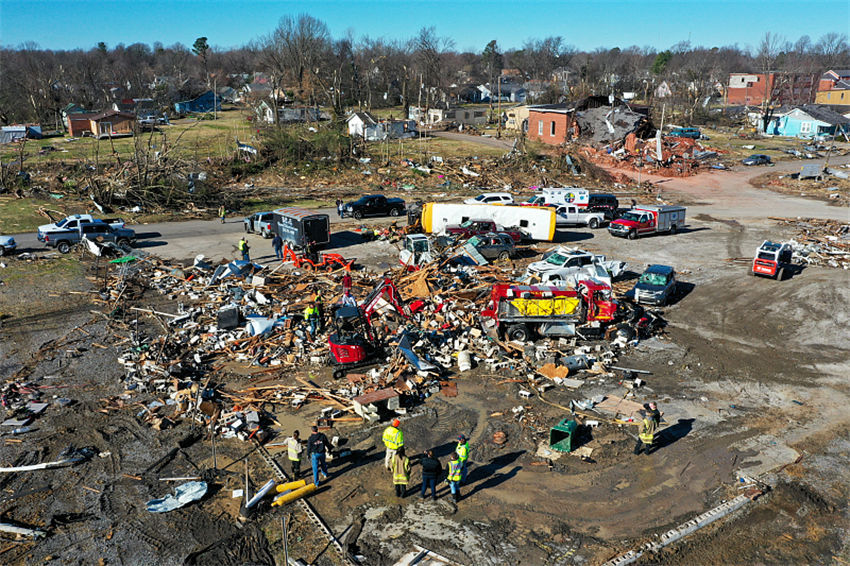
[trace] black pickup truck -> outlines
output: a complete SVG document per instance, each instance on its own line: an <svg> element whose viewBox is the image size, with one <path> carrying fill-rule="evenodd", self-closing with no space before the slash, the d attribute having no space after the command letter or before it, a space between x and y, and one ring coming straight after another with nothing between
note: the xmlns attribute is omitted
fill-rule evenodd
<svg viewBox="0 0 850 566"><path fill-rule="evenodd" d="M406 206L405 201L399 198L387 198L382 195L366 195L353 202L346 203L343 208L341 217L351 217L358 219L369 216L391 216L396 217L404 214Z"/></svg>

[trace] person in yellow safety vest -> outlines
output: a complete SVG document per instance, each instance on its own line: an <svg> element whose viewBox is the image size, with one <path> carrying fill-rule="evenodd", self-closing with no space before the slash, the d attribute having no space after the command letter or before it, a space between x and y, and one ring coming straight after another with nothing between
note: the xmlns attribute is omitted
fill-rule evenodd
<svg viewBox="0 0 850 566"><path fill-rule="evenodd" d="M405 497L410 474L410 459L405 454L405 450L402 445L397 450L391 461L391 465L393 480L396 496L401 498Z"/></svg>
<svg viewBox="0 0 850 566"><path fill-rule="evenodd" d="M639 437L635 446L634 454L639 455L642 451L649 455L652 449L656 427L655 421L650 415L645 415L641 423L639 429Z"/></svg>
<svg viewBox="0 0 850 566"><path fill-rule="evenodd" d="M303 312L304 321L308 323L310 327L310 334L311 340L316 338L315 337L319 320L319 312L314 302L310 302Z"/></svg>
<svg viewBox="0 0 850 566"><path fill-rule="evenodd" d="M470 449L468 440L463 433L458 436L458 443L456 448L456 452L460 460L462 466L461 471L461 483L465 482L467 476L469 453Z"/></svg>
<svg viewBox="0 0 850 566"><path fill-rule="evenodd" d="M240 251L244 261L250 261L249 252L250 248L247 241L244 235L238 243L238 251Z"/></svg>
<svg viewBox="0 0 850 566"><path fill-rule="evenodd" d="M226 210L224 205L221 205L218 212L218 215L220 219L221 223L225 223L226 214Z"/></svg>
<svg viewBox="0 0 850 566"><path fill-rule="evenodd" d="M385 467L387 470L391 470L391 461L397 450L404 445L403 432L398 428L400 424L399 419L394 419L391 424L383 431L382 440L386 448L385 461Z"/></svg>
<svg viewBox="0 0 850 566"><path fill-rule="evenodd" d="M300 437L300 432L296 429L292 435L284 441L284 445L287 447L288 457L290 462L293 479L296 480L300 478L300 473L301 453L303 452L303 448Z"/></svg>
<svg viewBox="0 0 850 566"><path fill-rule="evenodd" d="M460 501L460 489L462 464L460 460L460 456L455 452L452 455L447 467L447 483L449 484L452 495L455 502Z"/></svg>

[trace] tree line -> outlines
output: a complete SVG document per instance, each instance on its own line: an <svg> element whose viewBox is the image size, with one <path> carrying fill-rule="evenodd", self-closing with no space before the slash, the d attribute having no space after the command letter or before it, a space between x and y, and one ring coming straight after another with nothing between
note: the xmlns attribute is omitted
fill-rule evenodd
<svg viewBox="0 0 850 566"><path fill-rule="evenodd" d="M665 81L685 106L694 107L719 84L725 85L731 72L787 71L816 77L828 69L850 66L850 51L846 35L831 32L815 40L805 35L793 42L769 32L751 49L738 46L706 47L680 42L665 50L634 46L578 50L561 35L527 40L521 48L502 50L496 38L476 53L457 51L453 39L440 35L434 27L423 28L406 41L348 35L334 39L324 22L306 14L282 17L275 29L239 48L223 49L210 46L215 38L200 37L189 47L179 43L167 46L159 42L109 46L102 42L88 50L43 50L35 42L0 50L0 123L36 122L61 127L61 110L71 102L91 110L102 110L121 98L153 98L160 109L168 108L174 101L192 98L214 85L239 88L261 72L277 96L270 99L276 105L283 99L331 108L338 117L348 109L362 110L393 106L432 106L449 104L466 86L484 83L495 84L504 69L510 69L519 82L539 81L532 103L551 103L592 94L606 95L633 92L644 102L651 103L656 87Z"/></svg>

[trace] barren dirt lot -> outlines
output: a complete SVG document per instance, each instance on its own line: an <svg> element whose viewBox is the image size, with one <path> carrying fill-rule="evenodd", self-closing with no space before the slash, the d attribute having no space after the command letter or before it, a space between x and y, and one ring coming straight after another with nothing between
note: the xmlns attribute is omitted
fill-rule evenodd
<svg viewBox="0 0 850 566"><path fill-rule="evenodd" d="M349 551L371 564L393 564L417 543L462 564L600 564L737 495L737 475L755 476L773 489L728 517L657 553L645 553L639 564L842 564L850 561L850 494L849 329L850 278L844 270L807 268L783 282L747 276L747 267L724 259L749 255L764 238L780 240L791 235L753 214L742 220L703 211L690 214L690 228L676 235L627 240L611 238L606 231L572 230L559 233L560 242L627 261L633 278L649 263L673 264L684 283L675 302L664 310L665 334L640 342L617 365L649 371L633 400L658 402L665 421L658 450L649 455L633 456L634 428L602 420L579 441L593 451L590 457L538 455L552 425L568 415L570 401L628 393L618 378L591 377L579 389L553 388L540 397L520 398L523 376L507 370L492 375L484 365L457 376L458 396L437 394L410 408L402 423L409 454L415 455L410 495L398 500L383 466L382 424L339 423L327 435L341 437L353 456L330 463L331 478L310 500ZM27 383L50 404L28 433L12 436L4 426L0 466L18 466L56 460L65 447L91 448L93 456L74 467L0 474L0 520L47 530L48 537L35 541L0 538L0 559L3 563L124 564L282 564L281 517L287 517L289 554L314 564L336 564L340 561L297 507L274 508L242 523L232 490L243 487L246 461L253 492L273 475L248 442L218 440L215 473L210 440L187 422L159 432L141 421L142 408L159 395L124 390L115 357L132 328L108 328L108 316L90 313L101 306L71 292L97 288L90 260L59 275L25 277L34 265L12 258L0 273L0 313L9 313L0 330L0 369L5 382ZM471 469L459 504L452 503L444 484L437 502L419 500L418 453L432 447L444 465L460 431L471 437ZM170 477L202 477L212 485L204 500L166 514L148 514L144 502L168 494L179 481L160 481ZM283 433L308 430L323 406L309 403L297 411L283 403L271 407ZM366 244L345 250L375 267L397 261L390 245ZM214 377L218 383L250 384L251 367L231 363ZM329 368L306 367L298 373L323 383L331 380ZM140 305L175 310L169 299L149 292ZM137 332L156 335L161 330L152 319L142 317ZM493 433L504 432L508 442L497 446ZM281 374L280 382L293 382L295 375ZM285 453L271 449L285 465Z"/></svg>

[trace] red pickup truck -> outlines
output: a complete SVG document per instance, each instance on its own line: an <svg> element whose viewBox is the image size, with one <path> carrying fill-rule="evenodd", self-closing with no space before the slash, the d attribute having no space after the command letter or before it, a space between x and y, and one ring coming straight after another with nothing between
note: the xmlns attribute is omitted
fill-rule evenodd
<svg viewBox="0 0 850 566"><path fill-rule="evenodd" d="M521 242L525 236L521 231L513 229L507 229L498 225L494 221L488 220L468 220L457 226L447 226L445 230L447 234L455 237L459 239L466 239L477 235L481 235L489 233L503 233L509 235L515 243Z"/></svg>

